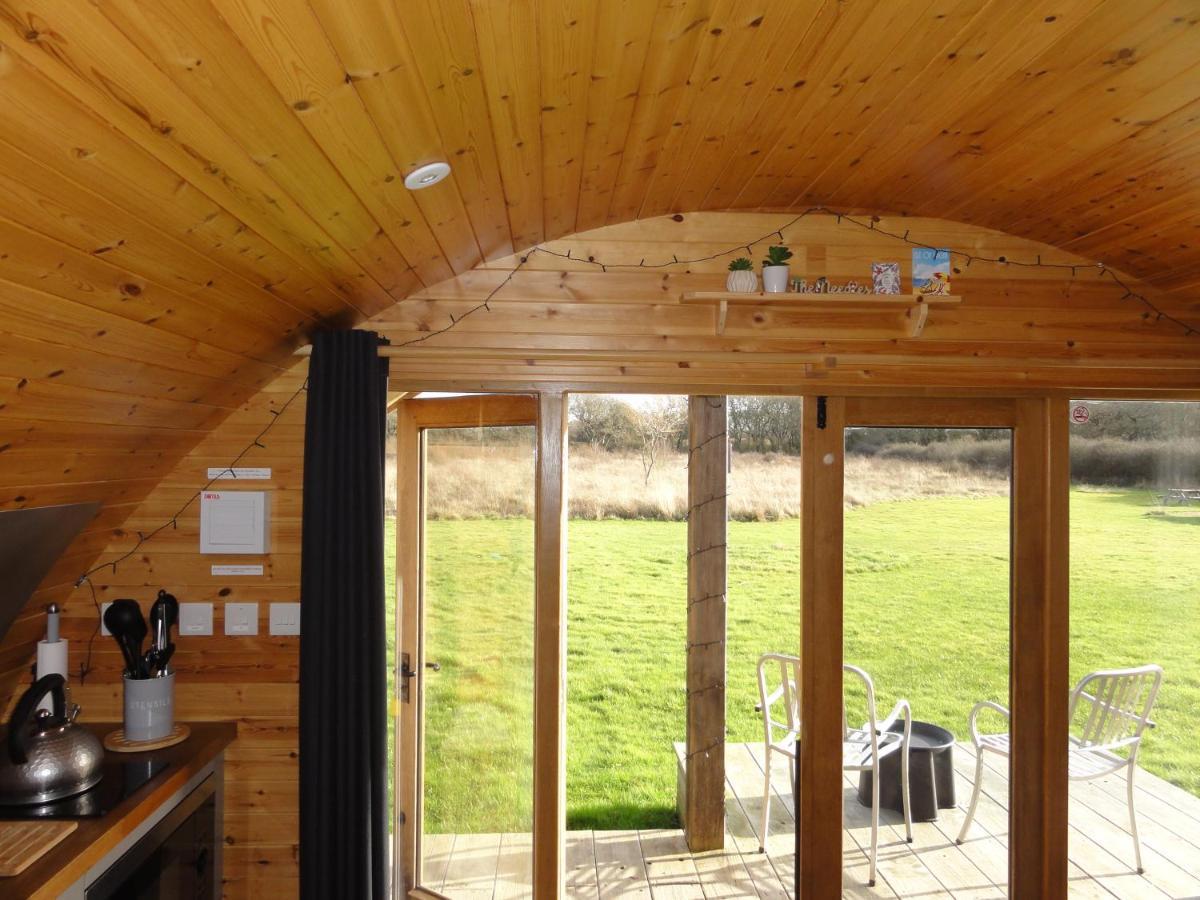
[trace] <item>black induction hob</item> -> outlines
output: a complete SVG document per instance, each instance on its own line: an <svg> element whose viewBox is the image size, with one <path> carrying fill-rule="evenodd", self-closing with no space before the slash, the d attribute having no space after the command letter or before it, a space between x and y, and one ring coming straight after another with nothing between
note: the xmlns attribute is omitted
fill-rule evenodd
<svg viewBox="0 0 1200 900"><path fill-rule="evenodd" d="M122 759L113 754L105 756L100 782L87 791L70 797L42 804L18 805L0 805L0 820L31 819L43 818L54 819L87 818L102 816L169 766L167 761L148 759Z"/></svg>

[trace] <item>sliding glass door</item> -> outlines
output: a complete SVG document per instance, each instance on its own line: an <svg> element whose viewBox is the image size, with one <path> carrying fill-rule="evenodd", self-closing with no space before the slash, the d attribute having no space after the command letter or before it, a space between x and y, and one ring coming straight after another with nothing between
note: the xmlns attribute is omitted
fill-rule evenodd
<svg viewBox="0 0 1200 900"><path fill-rule="evenodd" d="M402 854L407 889L446 898L489 896L502 887L506 896L530 896L532 883L534 560L534 452L536 411L530 398L483 396L407 401L399 410L400 501L396 525L400 611L398 635L399 772Z"/></svg>
<svg viewBox="0 0 1200 900"><path fill-rule="evenodd" d="M1065 456L1048 449L1065 443L1065 404L1054 400L805 397L802 415L802 531L798 885L801 895L921 896L925 895L1046 896L1058 893L1062 811L1046 799L1065 787L1057 703L1047 698L1066 685L1065 579L1060 578L1066 553ZM904 816L906 782L911 825Z"/></svg>
<svg viewBox="0 0 1200 900"><path fill-rule="evenodd" d="M1078 400L1070 405L1071 614L1070 881L1072 897L1096 896L1182 898L1200 895L1200 654L1200 403L1123 400Z"/></svg>
<svg viewBox="0 0 1200 900"><path fill-rule="evenodd" d="M844 785L844 888L858 892L875 880L879 895L906 897L937 895L1004 896L1008 877L1008 805L1009 757L1001 751L1008 720L995 708L1009 705L1012 440L1008 429L847 427L844 478L844 692L847 758ZM904 816L904 754L908 755L909 828ZM965 810L973 807L972 822L967 826Z"/></svg>

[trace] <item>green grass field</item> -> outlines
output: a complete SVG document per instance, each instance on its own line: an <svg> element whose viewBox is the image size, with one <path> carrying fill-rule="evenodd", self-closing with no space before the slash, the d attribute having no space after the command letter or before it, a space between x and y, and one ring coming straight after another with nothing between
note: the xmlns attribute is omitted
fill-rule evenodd
<svg viewBox="0 0 1200 900"><path fill-rule="evenodd" d="M572 828L641 828L674 825L675 761L671 745L684 734L685 523L645 521L571 521L569 535L568 713L568 825ZM916 717L940 723L965 738L967 713L977 699L1006 700L1008 676L1008 500L996 497L896 501L846 511L846 659L867 669L875 679L883 712L901 695L911 700ZM428 525L428 655L443 666L427 678L426 829L435 833L529 829L532 684L532 523L527 520L432 521ZM1078 491L1072 494L1072 679L1096 668L1156 661L1167 669L1164 687L1142 758L1146 768L1200 795L1200 753L1193 738L1200 710L1200 518L1153 516L1149 493ZM729 524L728 724L730 741L761 741L754 671L758 655L768 650L794 652L798 641L798 523L787 521Z"/></svg>

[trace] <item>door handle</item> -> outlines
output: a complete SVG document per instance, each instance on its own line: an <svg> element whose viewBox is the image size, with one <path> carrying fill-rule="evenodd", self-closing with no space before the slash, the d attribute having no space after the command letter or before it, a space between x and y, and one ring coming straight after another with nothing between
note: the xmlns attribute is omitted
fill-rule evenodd
<svg viewBox="0 0 1200 900"><path fill-rule="evenodd" d="M400 671L401 681L399 686L401 702L406 703L410 702L410 680L416 677L417 673L411 666L411 656L407 653L402 653ZM441 665L436 662L426 662L425 667L434 671L440 671Z"/></svg>
<svg viewBox="0 0 1200 900"><path fill-rule="evenodd" d="M400 672L401 676L407 679L415 677L417 673L410 666L408 659L405 658L402 663ZM425 662L425 668L435 671L440 671L441 667L439 662ZM407 653L403 656L407 657Z"/></svg>
<svg viewBox="0 0 1200 900"><path fill-rule="evenodd" d="M399 686L400 690L400 698L402 703L409 703L411 698L410 689L410 680L417 674L412 669L410 663L410 654L406 652L401 654L401 665L399 673L401 677Z"/></svg>

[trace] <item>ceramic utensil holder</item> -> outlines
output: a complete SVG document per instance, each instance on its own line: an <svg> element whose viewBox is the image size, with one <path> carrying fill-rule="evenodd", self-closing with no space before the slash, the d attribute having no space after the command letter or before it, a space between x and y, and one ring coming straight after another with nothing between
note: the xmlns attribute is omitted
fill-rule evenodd
<svg viewBox="0 0 1200 900"><path fill-rule="evenodd" d="M134 679L124 676L124 734L127 741L148 741L157 740L169 734L173 728L174 698L174 672L167 676L142 679Z"/></svg>

